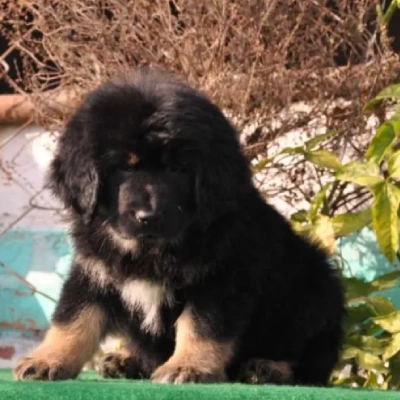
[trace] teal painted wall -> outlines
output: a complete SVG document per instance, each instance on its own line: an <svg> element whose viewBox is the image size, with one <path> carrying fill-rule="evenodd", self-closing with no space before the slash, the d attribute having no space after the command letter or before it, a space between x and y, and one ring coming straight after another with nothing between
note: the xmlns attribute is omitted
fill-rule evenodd
<svg viewBox="0 0 400 400"><path fill-rule="evenodd" d="M54 299L58 298L63 281L68 273L72 257L72 248L71 243L65 231L55 230L45 231L17 229L6 232L0 238L0 267L0 334L13 332L17 333L46 329L54 309L55 303L39 293L34 293L22 280L26 280L41 292ZM369 229L365 229L356 234L338 241L340 252L344 262L345 275L353 275L369 280L393 269L380 251L373 234ZM393 300L396 305L400 310L400 285L384 293ZM16 276L4 269L4 265L16 272Z"/></svg>
<svg viewBox="0 0 400 400"><path fill-rule="evenodd" d="M376 240L375 235L370 228L365 228L355 234L338 240L338 246L344 265L344 271L346 276L354 276L369 281L400 267L400 263L397 261L393 264L389 263L381 251ZM379 293L389 298L395 305L400 310L400 279L395 287Z"/></svg>
<svg viewBox="0 0 400 400"><path fill-rule="evenodd" d="M0 287L0 330L13 330L17 331L32 330L41 330L48 327L48 323L54 309L54 302L39 293L34 293L23 280L26 280L39 291L54 299L58 298L63 280L68 272L72 256L72 248L69 239L64 231L36 231L19 229L8 231L0 237ZM8 269L12 269L16 274L10 273Z"/></svg>

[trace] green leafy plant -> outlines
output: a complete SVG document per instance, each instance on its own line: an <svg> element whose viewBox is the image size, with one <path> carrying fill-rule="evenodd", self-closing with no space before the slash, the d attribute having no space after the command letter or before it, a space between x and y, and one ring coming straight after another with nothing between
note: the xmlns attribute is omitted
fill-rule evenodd
<svg viewBox="0 0 400 400"><path fill-rule="evenodd" d="M370 282L365 282L355 278L345 278L344 282L347 290L347 318L345 328L346 339L341 358L331 378L334 384L355 384L359 386L386 389L400 387L400 313L389 299L383 297L380 292L394 286L400 276L400 271L392 271ZM343 374L343 369L347 366L347 374Z"/></svg>
<svg viewBox="0 0 400 400"><path fill-rule="evenodd" d="M299 231L311 236L335 255L337 237L349 235L367 226L372 226L381 250L392 264L398 257L399 244L400 166L400 109L398 106L392 117L379 126L368 147L363 161L353 161L342 165L338 158L321 150L317 150L317 157L313 156L314 148L306 145L300 149L306 159L318 166L328 168L332 174L332 180L323 186L310 203L309 209L294 213L291 217L294 227ZM350 384L367 387L378 387L383 389L400 387L400 313L389 299L383 297L380 292L395 285L400 275L400 271L396 270L368 283L356 278L343 278L347 293L347 303L346 340L341 359L331 380L336 384ZM342 182L365 188L374 196L370 206L358 212L335 213L331 211L329 199ZM364 111L370 113L384 101L389 99L396 103L400 103L400 83L385 89L366 105ZM320 154L327 155L323 164L318 158ZM326 136L322 135L312 143L320 143L319 139L325 140ZM343 372L347 365L347 375Z"/></svg>
<svg viewBox="0 0 400 400"><path fill-rule="evenodd" d="M276 156L283 154L302 154L305 159L319 167L327 168L332 172L332 180L324 185L311 201L309 211L302 210L292 215L291 219L295 228L299 231L314 236L333 253L335 249L334 243L327 233L323 238L318 232L324 231L331 234L336 238L349 235L371 224L382 252L392 264L396 260L399 248L400 165L400 106L392 117L379 126L370 144L362 161L352 161L343 165L338 157L327 150L313 148L333 135L333 132L317 136L303 146L285 149ZM369 190L373 198L372 204L363 210L358 212L336 213L331 211L329 200L334 197L334 192L338 190L339 184L349 183ZM385 89L366 105L365 112L370 112L383 101L389 99L396 102L400 102L400 84L395 84ZM265 160L256 165L257 169Z"/></svg>
<svg viewBox="0 0 400 400"><path fill-rule="evenodd" d="M338 238L350 235L367 226L372 228L382 252L391 263L399 258L400 186L400 105L400 84L395 84L383 90L364 107L366 116L388 100L397 105L392 116L378 127L362 160L353 161L343 164L338 156L323 147L325 142L339 133L331 131L310 139L302 146L285 148L274 156L262 160L253 168L257 172L283 155L294 155L330 172L331 179L311 198L308 210L299 210L291 215L291 222L297 231L310 237L329 251L332 256L336 255L336 246ZM400 277L400 270L394 270L370 282L353 277L342 277L347 293L347 316L345 329L346 339L341 358L332 377L332 383L385 389L400 388L400 312L389 299L383 296L382 291L394 286ZM342 189L345 185L352 185L354 190L361 189L370 193L370 201L358 210L349 212L339 212L333 208L335 194Z"/></svg>

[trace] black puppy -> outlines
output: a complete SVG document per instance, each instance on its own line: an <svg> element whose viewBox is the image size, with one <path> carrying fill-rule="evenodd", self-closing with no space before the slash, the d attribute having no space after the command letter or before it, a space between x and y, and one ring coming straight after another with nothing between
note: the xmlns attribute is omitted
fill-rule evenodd
<svg viewBox="0 0 400 400"><path fill-rule="evenodd" d="M52 189L69 211L71 219L71 233L75 246L75 257L70 275L65 284L48 333L42 344L28 357L21 360L15 370L15 377L22 380L33 379L56 380L76 377L107 334L119 334L125 338L125 346L121 351L107 355L102 362L101 373L107 377L150 378L156 382L207 382L228 380L255 383L288 383L325 385L338 358L342 337L344 298L340 281L321 250L294 233L286 220L263 200L253 184L249 164L240 149L236 132L219 109L204 96L186 85L155 71L140 71L133 78L125 77L107 83L90 94L69 122L60 140L57 154L51 165L50 180Z"/></svg>

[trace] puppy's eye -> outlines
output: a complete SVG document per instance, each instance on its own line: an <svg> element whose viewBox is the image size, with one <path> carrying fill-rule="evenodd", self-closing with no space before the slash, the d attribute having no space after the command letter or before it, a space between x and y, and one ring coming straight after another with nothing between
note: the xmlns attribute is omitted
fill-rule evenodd
<svg viewBox="0 0 400 400"><path fill-rule="evenodd" d="M130 166L137 166L139 164L140 160L137 154L133 153L128 153L127 160L127 165Z"/></svg>
<svg viewBox="0 0 400 400"><path fill-rule="evenodd" d="M142 162L142 161L136 153L126 153L122 156L120 155L119 159L116 159L115 162L114 166L119 170L128 172L129 171L136 170L141 166Z"/></svg>

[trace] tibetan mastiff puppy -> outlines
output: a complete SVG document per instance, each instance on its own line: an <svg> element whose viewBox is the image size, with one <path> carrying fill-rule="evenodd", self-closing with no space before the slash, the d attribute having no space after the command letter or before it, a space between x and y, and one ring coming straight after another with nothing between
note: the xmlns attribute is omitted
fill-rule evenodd
<svg viewBox="0 0 400 400"><path fill-rule="evenodd" d="M149 378L154 382L168 383L238 381L248 383L266 383L326 385L338 358L343 334L344 298L340 279L329 263L324 252L292 231L290 224L273 208L266 203L253 184L249 163L241 151L237 133L218 107L202 94L174 78L153 70L142 70L133 75L111 80L89 94L66 126L50 169L50 186L69 212L75 251L71 272L65 283L48 332L42 344L30 355L19 362L14 372L18 380L57 380L75 378L106 336L118 334L125 339L123 348L104 357L99 370L104 377Z"/></svg>

